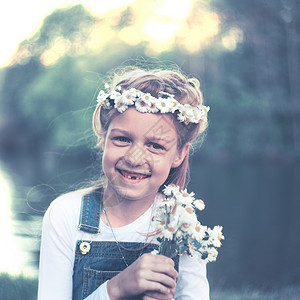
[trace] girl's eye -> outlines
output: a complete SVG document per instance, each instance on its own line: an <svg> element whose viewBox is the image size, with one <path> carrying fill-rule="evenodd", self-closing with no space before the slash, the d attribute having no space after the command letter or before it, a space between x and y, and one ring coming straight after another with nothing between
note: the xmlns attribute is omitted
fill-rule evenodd
<svg viewBox="0 0 300 300"><path fill-rule="evenodd" d="M165 149L162 145L155 143L149 143L149 147L155 150L164 150Z"/></svg>
<svg viewBox="0 0 300 300"><path fill-rule="evenodd" d="M126 137L124 137L120 136L122 137L117 137L118 140L122 142L129 142L129 139Z"/></svg>
<svg viewBox="0 0 300 300"><path fill-rule="evenodd" d="M112 139L116 142L122 143L122 144L126 143L130 143L130 139L124 136L118 136L116 137L115 137Z"/></svg>

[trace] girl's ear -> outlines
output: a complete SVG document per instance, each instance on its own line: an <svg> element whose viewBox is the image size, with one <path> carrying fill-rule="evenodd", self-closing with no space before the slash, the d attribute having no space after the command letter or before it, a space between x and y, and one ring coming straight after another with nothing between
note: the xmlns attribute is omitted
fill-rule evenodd
<svg viewBox="0 0 300 300"><path fill-rule="evenodd" d="M178 167L182 163L188 152L190 147L190 143L187 143L187 145L186 143L180 153L179 152L177 156L173 162L171 167L174 168Z"/></svg>
<svg viewBox="0 0 300 300"><path fill-rule="evenodd" d="M99 144L102 150L103 151L104 151L106 139L106 133L102 135L100 139Z"/></svg>
<svg viewBox="0 0 300 300"><path fill-rule="evenodd" d="M105 140L101 139L101 140L99 144L103 152L105 145Z"/></svg>

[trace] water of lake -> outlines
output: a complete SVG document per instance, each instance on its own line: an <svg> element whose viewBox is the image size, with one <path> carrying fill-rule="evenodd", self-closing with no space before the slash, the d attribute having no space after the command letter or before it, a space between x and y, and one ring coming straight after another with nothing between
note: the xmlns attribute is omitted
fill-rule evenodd
<svg viewBox="0 0 300 300"><path fill-rule="evenodd" d="M13 274L25 274L31 277L37 277L37 264L33 254L39 250L40 219L33 216L28 217L26 224L22 221L16 218L17 212L23 212L22 208L13 209L14 205L14 200L13 198L15 186L13 184L11 179L2 167L0 170L0 221L2 244L0 248L0 272L7 272Z"/></svg>

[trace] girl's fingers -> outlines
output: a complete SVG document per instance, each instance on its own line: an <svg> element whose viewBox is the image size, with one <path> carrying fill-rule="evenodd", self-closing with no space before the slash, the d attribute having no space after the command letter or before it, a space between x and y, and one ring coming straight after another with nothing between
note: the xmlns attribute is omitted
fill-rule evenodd
<svg viewBox="0 0 300 300"><path fill-rule="evenodd" d="M171 289L160 283L158 282L150 281L147 283L147 287L146 290L149 291L155 292L159 294L169 294L171 290Z"/></svg>
<svg viewBox="0 0 300 300"><path fill-rule="evenodd" d="M144 276L148 276L146 278L149 282L160 283L165 286L172 289L173 288L175 288L176 284L175 278L173 278L169 276L162 273L150 272L148 272L150 273Z"/></svg>
<svg viewBox="0 0 300 300"><path fill-rule="evenodd" d="M150 254L144 254L146 262L144 263L149 264L150 270L156 273L162 273L167 275L174 279L178 278L178 274L174 267L174 261L171 259L167 257L160 255L156 255L154 256Z"/></svg>
<svg viewBox="0 0 300 300"><path fill-rule="evenodd" d="M167 276L172 279L175 280L176 280L178 276L178 272L173 268L175 267L163 265L158 265L156 266L152 266L152 267L151 271L158 274Z"/></svg>
<svg viewBox="0 0 300 300"><path fill-rule="evenodd" d="M175 288L178 274L174 268L174 263L171 259L161 255L145 254L123 271L108 281L107 286L108 293L111 299L117 299L124 298L145 293L146 292L154 292L164 298L154 298L157 299L173 299L167 295L173 295ZM148 296L153 298L151 294Z"/></svg>

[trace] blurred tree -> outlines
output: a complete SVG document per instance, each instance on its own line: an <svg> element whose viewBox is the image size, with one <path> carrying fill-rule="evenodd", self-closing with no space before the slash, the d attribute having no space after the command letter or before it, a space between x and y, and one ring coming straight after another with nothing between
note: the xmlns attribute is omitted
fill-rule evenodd
<svg viewBox="0 0 300 300"><path fill-rule="evenodd" d="M229 51L216 55L216 51L208 53L203 57L206 62L206 78L205 82L210 93L207 97L213 108L211 114L212 120L210 134L214 142L222 143L222 151L233 151L237 156L274 157L299 157L300 153L299 143L300 133L300 106L298 93L300 77L299 78L300 62L299 39L299 3L295 1L253 1L249 2L231 0L225 1L212 1L212 7L220 16L222 24L219 39ZM226 122L231 122L231 128L226 127ZM218 116L214 116L214 110L219 112ZM219 137L224 137L223 144ZM237 44L239 40L243 42Z"/></svg>
<svg viewBox="0 0 300 300"><path fill-rule="evenodd" d="M82 5L77 5L69 7L58 9L45 18L41 27L32 38L25 40L21 43L17 52L13 60L13 64L19 64L23 65L32 59L39 60L46 66L54 65L60 58L66 55L71 56L77 56L82 54L86 54L87 47L86 46L89 36L91 30L95 24L96 20Z"/></svg>

